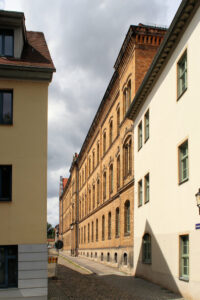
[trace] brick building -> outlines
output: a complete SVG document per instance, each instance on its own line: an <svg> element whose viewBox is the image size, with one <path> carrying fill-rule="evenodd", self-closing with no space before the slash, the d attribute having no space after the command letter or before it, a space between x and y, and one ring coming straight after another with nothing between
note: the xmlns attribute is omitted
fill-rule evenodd
<svg viewBox="0 0 200 300"><path fill-rule="evenodd" d="M154 57L166 31L165 29L140 24L136 26L130 26L114 66L114 72L80 151L79 155L75 154L70 170L70 176L64 188L63 178L61 182L60 205L60 237L64 243L64 249L73 255L81 255L114 265L129 272L132 270L133 264L134 196L133 142L133 122L125 117L127 111Z"/></svg>

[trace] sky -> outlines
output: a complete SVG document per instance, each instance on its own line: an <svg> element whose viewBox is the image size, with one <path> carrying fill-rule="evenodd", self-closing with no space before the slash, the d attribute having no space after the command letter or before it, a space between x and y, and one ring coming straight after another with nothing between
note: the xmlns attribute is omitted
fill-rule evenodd
<svg viewBox="0 0 200 300"><path fill-rule="evenodd" d="M24 12L26 20L26 29L32 31L43 31L57 71L54 73L53 80L49 87L48 128L48 218L48 222L55 226L59 221L59 180L60 176L68 177L70 167L74 153L79 153L89 128L114 71L113 66L130 25L135 25L139 23L162 26L169 26L182 0L180 0L88 0L0 0L0 9Z"/></svg>

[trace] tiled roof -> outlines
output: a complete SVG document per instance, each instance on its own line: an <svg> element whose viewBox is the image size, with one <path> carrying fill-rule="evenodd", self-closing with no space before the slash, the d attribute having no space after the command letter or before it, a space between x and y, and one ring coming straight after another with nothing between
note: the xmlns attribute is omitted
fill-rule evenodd
<svg viewBox="0 0 200 300"><path fill-rule="evenodd" d="M69 178L63 178L63 189L64 189L67 183L68 179Z"/></svg>
<svg viewBox="0 0 200 300"><path fill-rule="evenodd" d="M38 32L28 31L26 33L27 38L27 42L25 43L21 58L20 59L5 57L0 57L0 65L7 65L14 66L29 67L42 68L49 69L49 71L55 71L55 68L48 49L44 35L42 32Z"/></svg>

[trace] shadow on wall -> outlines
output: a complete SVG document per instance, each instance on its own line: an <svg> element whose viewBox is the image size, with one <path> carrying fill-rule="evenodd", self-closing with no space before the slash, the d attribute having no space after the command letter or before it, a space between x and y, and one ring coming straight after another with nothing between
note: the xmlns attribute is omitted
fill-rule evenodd
<svg viewBox="0 0 200 300"><path fill-rule="evenodd" d="M178 294L181 294L174 277L171 272L166 259L159 245L159 243L148 221L146 223L144 232L144 236L146 233L150 235L151 243L151 257L149 261L148 253L148 245L145 247L141 239L138 261L136 263L135 276L146 279L172 291ZM144 248L146 253L145 259L147 256L146 263L143 262L144 260L143 254ZM173 249L170 254L173 255ZM165 243L169 243L169 241L165 241Z"/></svg>

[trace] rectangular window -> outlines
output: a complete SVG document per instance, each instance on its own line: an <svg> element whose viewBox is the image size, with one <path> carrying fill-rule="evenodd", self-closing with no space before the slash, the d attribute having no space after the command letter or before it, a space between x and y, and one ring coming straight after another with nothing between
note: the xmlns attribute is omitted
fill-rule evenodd
<svg viewBox="0 0 200 300"><path fill-rule="evenodd" d="M150 197L150 193L149 178L149 172L145 177L145 203L149 202Z"/></svg>
<svg viewBox="0 0 200 300"><path fill-rule="evenodd" d="M13 30L0 30L0 56L13 56L14 54L14 35Z"/></svg>
<svg viewBox="0 0 200 300"><path fill-rule="evenodd" d="M0 91L0 124L12 124L13 122L13 95L12 91Z"/></svg>
<svg viewBox="0 0 200 300"><path fill-rule="evenodd" d="M4 165L0 165L0 201L11 201L12 199L12 166Z"/></svg>
<svg viewBox="0 0 200 300"><path fill-rule="evenodd" d="M182 95L187 88L187 53L185 50L185 52L182 56L178 63L177 68L177 79L178 91L177 89L178 94L178 98Z"/></svg>
<svg viewBox="0 0 200 300"><path fill-rule="evenodd" d="M188 141L186 141L181 145L179 147L179 183L181 183L185 181L189 178L189 174L188 157Z"/></svg>
<svg viewBox="0 0 200 300"><path fill-rule="evenodd" d="M15 246L0 246L0 288L18 287L18 248L15 244Z"/></svg>
<svg viewBox="0 0 200 300"><path fill-rule="evenodd" d="M143 198L142 184L142 180L141 179L138 183L138 206L142 206Z"/></svg>
<svg viewBox="0 0 200 300"><path fill-rule="evenodd" d="M184 236L180 236L180 279L187 280L189 280L189 236L187 235L182 235Z"/></svg>
<svg viewBox="0 0 200 300"><path fill-rule="evenodd" d="M142 146L142 122L140 122L140 124L138 126L138 150L140 150Z"/></svg>
<svg viewBox="0 0 200 300"><path fill-rule="evenodd" d="M145 135L144 140L145 138L145 143L149 138L149 110L148 110L145 115L144 117L144 121L145 125L144 124L145 128Z"/></svg>

